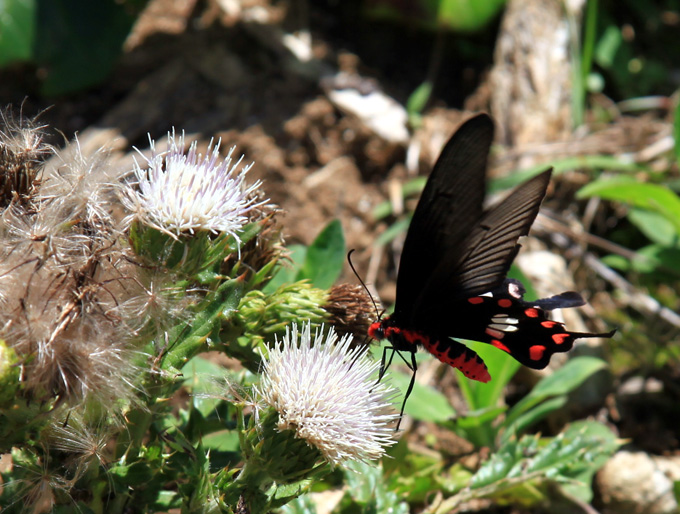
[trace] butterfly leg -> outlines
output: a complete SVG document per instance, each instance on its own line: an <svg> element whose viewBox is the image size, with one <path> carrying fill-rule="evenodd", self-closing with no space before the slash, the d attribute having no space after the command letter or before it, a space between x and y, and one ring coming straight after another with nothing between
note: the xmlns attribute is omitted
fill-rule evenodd
<svg viewBox="0 0 680 514"><path fill-rule="evenodd" d="M387 370L391 365L395 352L396 354L396 349L393 347L385 347L383 351L383 355L382 356L380 369L378 378L377 383L380 383L385 374ZM387 360L387 351L392 350L389 360Z"/></svg>
<svg viewBox="0 0 680 514"><path fill-rule="evenodd" d="M406 403L414 387L417 369L417 363L416 359L415 352L411 352L411 362L409 367L412 371L412 376L405 394L400 413L399 420L395 429L395 431L399 431L400 424L403 417L404 412Z"/></svg>

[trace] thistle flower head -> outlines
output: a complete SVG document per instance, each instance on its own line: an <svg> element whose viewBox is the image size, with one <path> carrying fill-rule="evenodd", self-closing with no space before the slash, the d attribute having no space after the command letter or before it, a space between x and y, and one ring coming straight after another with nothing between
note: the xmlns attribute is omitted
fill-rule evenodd
<svg viewBox="0 0 680 514"><path fill-rule="evenodd" d="M296 324L271 350L263 365L263 374L259 392L266 403L275 408L279 415L278 430L293 430L297 436L319 450L327 461L334 465L347 460L366 461L382 457L386 447L394 443L394 423L398 417L391 404L395 391L384 383L376 384L375 375L380 363L368 359L360 348L350 350L351 336L347 335L339 340L332 328L326 336L318 329L312 342L310 324L306 323L299 334Z"/></svg>
<svg viewBox="0 0 680 514"><path fill-rule="evenodd" d="M150 140L152 155L143 166L136 162L134 170L137 180L138 190L129 189L123 199L127 206L141 222L166 233L177 235L187 232L193 234L196 230L230 234L238 241L238 231L247 223L249 211L267 201L258 201L254 191L260 186L260 181L245 187L245 176L252 164L245 166L238 172L242 158L232 165L233 147L224 160L220 160L219 149L221 140L214 145L212 139L204 156L197 151L197 141L192 142L187 153L184 153L184 134L176 138L174 131L168 134L168 151L157 153L154 140Z"/></svg>

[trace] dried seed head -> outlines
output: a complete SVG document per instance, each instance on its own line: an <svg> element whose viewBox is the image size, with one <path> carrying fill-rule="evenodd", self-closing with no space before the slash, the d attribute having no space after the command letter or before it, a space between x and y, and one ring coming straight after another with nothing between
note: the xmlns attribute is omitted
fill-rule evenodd
<svg viewBox="0 0 680 514"><path fill-rule="evenodd" d="M54 398L73 403L92 397L108 403L115 399L135 400L133 381L139 372L134 363L138 356L129 348L131 335L124 324L110 313L127 298L122 283L134 267L125 259L112 215L112 176L100 156L84 158L75 144L69 153L60 154L46 166L42 182L31 198L31 206L16 202L4 210L0 223L0 334L15 351L23 363L23 390L28 397L48 401Z"/></svg>
<svg viewBox="0 0 680 514"><path fill-rule="evenodd" d="M22 204L29 204L40 183L40 172L43 160L54 149L43 141L43 132L44 126L37 125L34 120L27 119L20 115L16 119L9 107L0 113L0 208L5 207L15 199Z"/></svg>

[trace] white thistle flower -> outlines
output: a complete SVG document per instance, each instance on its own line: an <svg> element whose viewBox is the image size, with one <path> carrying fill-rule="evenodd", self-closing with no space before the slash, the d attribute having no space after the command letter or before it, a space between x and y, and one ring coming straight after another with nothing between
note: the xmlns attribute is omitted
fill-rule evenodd
<svg viewBox="0 0 680 514"><path fill-rule="evenodd" d="M394 424L398 417L392 406L395 390L384 382L377 384L375 376L380 364L363 355L361 347L350 349L352 335L346 335L338 342L338 337L332 329L325 337L317 328L312 345L309 321L303 325L299 338L297 325L293 324L292 331L288 329L282 341L277 341L263 365L263 372L259 393L279 414L278 430L293 430L297 436L319 450L332 465L348 460L368 461L382 457L386 447L394 444Z"/></svg>
<svg viewBox="0 0 680 514"><path fill-rule="evenodd" d="M257 202L254 192L262 184L258 181L246 188L244 180L246 173L251 169L252 163L237 171L244 157L232 165L233 146L224 160L219 159L220 139L215 145L211 139L205 156L197 152L197 141L191 142L188 153L184 153L184 134L176 138L174 131L168 133L168 151L159 153L155 148L155 142L150 137L151 158L145 158L145 167L136 162L134 170L138 183L139 191L129 189L124 199L125 203L142 222L171 235L178 235L183 232L206 231L229 234L239 241L237 233L248 221L247 213L255 207L264 204L267 200Z"/></svg>

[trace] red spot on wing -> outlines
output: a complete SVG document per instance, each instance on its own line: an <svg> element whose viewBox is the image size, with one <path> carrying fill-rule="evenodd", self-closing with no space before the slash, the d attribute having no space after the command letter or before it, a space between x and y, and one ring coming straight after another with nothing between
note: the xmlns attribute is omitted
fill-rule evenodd
<svg viewBox="0 0 680 514"><path fill-rule="evenodd" d="M546 320L548 321L545 321L541 322L541 326L545 327L546 328L551 328L558 324L558 322Z"/></svg>
<svg viewBox="0 0 680 514"><path fill-rule="evenodd" d="M475 305L478 304L480 304L484 302L484 298L480 297L471 297L473 298L468 298L468 302Z"/></svg>
<svg viewBox="0 0 680 514"><path fill-rule="evenodd" d="M529 348L529 355L532 360L537 361L541 359L546 349L546 347L541 345L534 345Z"/></svg>
<svg viewBox="0 0 680 514"><path fill-rule="evenodd" d="M539 315L539 313L537 309L535 308L529 308L525 310L526 317L527 316L531 318L537 318Z"/></svg>
<svg viewBox="0 0 680 514"><path fill-rule="evenodd" d="M557 344L560 345L564 343L564 341L570 337L570 335L566 333L559 333L557 334L553 334L552 337L553 341Z"/></svg>
<svg viewBox="0 0 680 514"><path fill-rule="evenodd" d="M512 301L509 299L501 299L499 300L498 301L498 305L503 308L507 308L511 306L512 306Z"/></svg>
<svg viewBox="0 0 680 514"><path fill-rule="evenodd" d="M510 349L505 345L501 342L497 340L492 340L491 343L493 346L508 353L511 353Z"/></svg>

